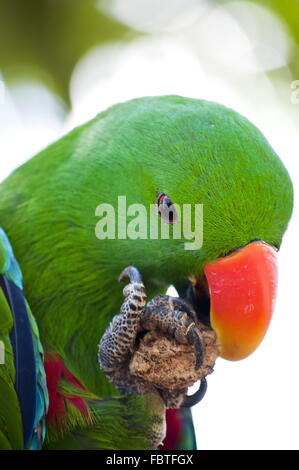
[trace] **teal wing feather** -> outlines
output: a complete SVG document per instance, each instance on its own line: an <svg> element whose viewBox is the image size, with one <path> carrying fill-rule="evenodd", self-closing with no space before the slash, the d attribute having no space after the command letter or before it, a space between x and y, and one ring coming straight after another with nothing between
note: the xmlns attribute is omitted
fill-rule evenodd
<svg viewBox="0 0 299 470"><path fill-rule="evenodd" d="M161 450L196 450L197 448L195 433L192 416L191 409L189 408L182 408L178 409L168 409L166 413L167 433L164 441L162 447L161 445Z"/></svg>
<svg viewBox="0 0 299 470"><path fill-rule="evenodd" d="M29 447L32 450L40 449L45 439L46 433L46 414L49 407L49 399L44 366L44 352L39 336L38 326L26 300L27 311L28 311L32 334L34 351L36 368L36 384L37 388L36 403L36 407L35 426L34 424L35 431L30 442Z"/></svg>
<svg viewBox="0 0 299 470"><path fill-rule="evenodd" d="M178 450L196 450L197 446L194 427L191 409L189 408L182 408L178 410L178 414L182 422L183 430L180 440L177 447Z"/></svg>
<svg viewBox="0 0 299 470"><path fill-rule="evenodd" d="M12 247L4 231L0 227L0 350L1 354L0 363L0 448L18 448L37 449L41 448L45 435L45 417L49 403L43 359L43 349L39 337L38 328L29 306L22 291L22 273L17 261L14 256ZM22 345L17 343L23 339L16 330L16 316L20 307L23 311L23 315L28 325L29 334L27 339L30 343L33 358L30 377L33 377L34 383L28 384L20 383L26 375L19 374L19 382L17 388L18 376L18 369L28 365L16 360L16 351L20 352ZM24 417L24 411L20 394L24 388L27 392L26 398L28 401L28 392L33 388L33 392L29 399L35 402L30 404L34 414L30 417Z"/></svg>

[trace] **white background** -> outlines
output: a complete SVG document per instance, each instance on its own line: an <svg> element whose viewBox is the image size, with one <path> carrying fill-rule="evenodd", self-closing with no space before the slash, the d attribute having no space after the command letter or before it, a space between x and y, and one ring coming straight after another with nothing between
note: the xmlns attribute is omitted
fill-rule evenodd
<svg viewBox="0 0 299 470"><path fill-rule="evenodd" d="M81 60L74 72L71 84L72 112L65 120L62 103L40 84L25 82L0 90L0 181L26 159L76 125L85 121L110 105L134 97L148 95L175 94L218 101L242 113L258 126L268 139L287 167L293 180L296 194L298 187L299 105L291 102L291 83L296 77L292 77L287 65L287 34L275 18L262 8L233 2L226 8L221 7L210 10L204 2L190 1L185 3L179 0L172 2L173 16L170 20L161 7L159 23L153 22L144 7L145 1L141 1L139 11L133 1L128 1L135 13L124 7L124 1L117 0L113 14L142 31L148 31L149 35L120 45L116 43L94 49ZM234 363L217 359L214 374L208 378L209 389L205 399L193 411L199 449L299 449L299 420L298 333L299 329L298 288L298 210L295 204L294 214L279 254L280 279L278 296L274 318L264 342L254 354L245 360ZM269 71L281 69L282 82L273 84L269 78Z"/></svg>

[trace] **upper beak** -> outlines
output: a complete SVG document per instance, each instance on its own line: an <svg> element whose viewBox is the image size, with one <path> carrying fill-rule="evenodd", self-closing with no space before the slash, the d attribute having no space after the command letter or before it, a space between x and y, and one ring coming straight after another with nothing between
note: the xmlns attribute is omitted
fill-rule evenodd
<svg viewBox="0 0 299 470"><path fill-rule="evenodd" d="M276 296L277 284L277 252L271 245L261 241L255 241L227 256L206 264L204 270L209 286L211 306L210 315L211 326L216 331L221 357L231 360L238 360L247 357L258 347L266 332L272 316Z"/></svg>

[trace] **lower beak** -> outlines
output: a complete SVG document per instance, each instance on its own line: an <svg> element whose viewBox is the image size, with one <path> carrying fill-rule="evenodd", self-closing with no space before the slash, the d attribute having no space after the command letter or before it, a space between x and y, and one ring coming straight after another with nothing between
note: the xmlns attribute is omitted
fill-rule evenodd
<svg viewBox="0 0 299 470"><path fill-rule="evenodd" d="M270 245L261 241L255 241L227 256L206 264L204 270L209 286L211 306L210 315L211 326L215 330L219 344L220 356L226 359L233 360L243 359L252 353L260 344L268 328L273 312L277 287L277 254L275 249Z"/></svg>

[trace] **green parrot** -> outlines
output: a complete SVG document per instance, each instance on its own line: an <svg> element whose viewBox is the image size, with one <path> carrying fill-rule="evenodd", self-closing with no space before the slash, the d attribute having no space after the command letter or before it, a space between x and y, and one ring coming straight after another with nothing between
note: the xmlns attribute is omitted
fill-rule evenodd
<svg viewBox="0 0 299 470"><path fill-rule="evenodd" d="M141 272L148 299L165 292L170 284L174 285L182 299L192 304L199 321L212 326L217 335L220 356L230 360L242 359L254 351L264 336L272 316L277 280L277 253L292 213L293 193L291 180L282 163L260 131L236 112L216 103L176 96L140 98L116 105L69 133L13 172L0 186L0 223L3 229L0 241L1 278L0 301L0 339L5 347L5 363L0 365L0 445L4 448L93 449L142 449L151 447L153 428L161 426L162 404L151 395L120 394L98 366L98 344L122 304L122 289L116 281L126 266L134 266ZM30 342L31 356L23 366L33 370L32 379L22 382L21 368L16 358L20 340L16 332L19 327L18 310L23 311L26 325L33 325L24 341ZM189 206L192 224L180 237L174 236L180 218L174 208L167 219L165 209ZM167 226L169 237L151 237L136 212L141 205L147 210L145 219L147 230L154 217L163 231ZM32 390L32 419L24 416ZM191 235L202 226L199 243L192 243ZM19 309L14 307L14 296L19 299ZM21 383L15 384L19 374Z"/></svg>

